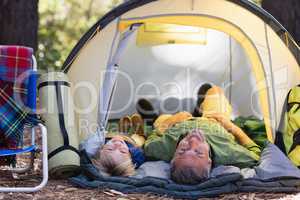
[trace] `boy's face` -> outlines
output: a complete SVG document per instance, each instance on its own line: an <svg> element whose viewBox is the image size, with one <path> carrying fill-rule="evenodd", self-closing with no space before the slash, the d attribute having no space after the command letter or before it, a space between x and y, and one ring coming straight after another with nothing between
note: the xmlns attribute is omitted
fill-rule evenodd
<svg viewBox="0 0 300 200"><path fill-rule="evenodd" d="M125 161L129 158L130 158L130 154L129 149L127 145L123 139L119 137L114 137L106 143L103 147L100 152L100 156L101 155L105 154L108 155L115 160L120 162Z"/></svg>

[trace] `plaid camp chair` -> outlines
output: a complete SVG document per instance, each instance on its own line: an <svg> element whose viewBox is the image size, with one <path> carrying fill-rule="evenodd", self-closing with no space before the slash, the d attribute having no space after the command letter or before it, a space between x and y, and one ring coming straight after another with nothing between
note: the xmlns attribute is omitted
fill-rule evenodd
<svg viewBox="0 0 300 200"><path fill-rule="evenodd" d="M0 165L9 165L10 167L9 172L18 173L24 173L32 169L34 160L34 155L37 149L37 145L35 143L35 133L38 127L42 133L43 168L43 179L39 186L33 187L22 187L16 188L0 187L0 192L32 192L40 189L45 186L48 180L47 140L46 135L46 128L40 123L35 113L36 111L36 101L37 97L36 93L37 71L36 61L31 48L19 46L0 46ZM26 153L30 153L31 161L27 168L16 168L16 155ZM24 134L26 133L25 129L31 133L31 145L24 147Z"/></svg>

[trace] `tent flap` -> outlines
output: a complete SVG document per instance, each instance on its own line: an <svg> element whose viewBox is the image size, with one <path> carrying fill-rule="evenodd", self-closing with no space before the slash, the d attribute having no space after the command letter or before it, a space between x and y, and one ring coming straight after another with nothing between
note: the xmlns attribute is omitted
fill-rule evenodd
<svg viewBox="0 0 300 200"><path fill-rule="evenodd" d="M198 27L169 24L150 23L146 23L140 27L138 32L137 39L137 46L150 46L168 44L198 44L205 45L207 42L206 37L207 33L205 29Z"/></svg>

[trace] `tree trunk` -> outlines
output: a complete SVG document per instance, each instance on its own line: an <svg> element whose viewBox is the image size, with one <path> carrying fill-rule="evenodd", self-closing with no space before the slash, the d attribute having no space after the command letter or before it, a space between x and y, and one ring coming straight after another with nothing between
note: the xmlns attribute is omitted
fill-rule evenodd
<svg viewBox="0 0 300 200"><path fill-rule="evenodd" d="M300 1L298 0L263 0L262 3L262 7L275 17L290 33L294 38L299 45L300 43Z"/></svg>
<svg viewBox="0 0 300 200"><path fill-rule="evenodd" d="M37 48L37 44L38 22L38 0L0 0L0 45L23 45L32 47L35 51Z"/></svg>

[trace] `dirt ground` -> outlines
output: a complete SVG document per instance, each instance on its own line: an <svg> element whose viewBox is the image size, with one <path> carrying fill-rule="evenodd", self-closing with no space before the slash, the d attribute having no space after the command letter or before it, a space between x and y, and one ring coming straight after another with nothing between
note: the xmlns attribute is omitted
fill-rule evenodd
<svg viewBox="0 0 300 200"><path fill-rule="evenodd" d="M48 199L63 200L94 200L98 199L109 200L168 200L171 198L169 198L162 196L155 196L147 194L134 194L126 195L114 190L89 190L76 188L71 185L65 180L50 180L46 187L40 191L36 193L0 193L0 200L44 200ZM300 199L300 194L288 195L290 194L275 194L253 193L242 193L240 194L233 194L225 195L212 199L217 200L261 200L265 199L267 200L271 199L292 200L296 200ZM33 182L32 178L30 181Z"/></svg>

